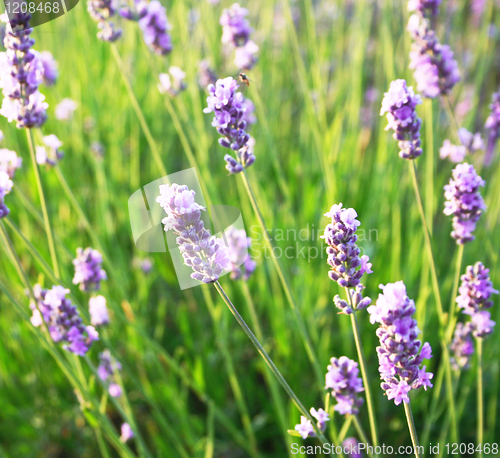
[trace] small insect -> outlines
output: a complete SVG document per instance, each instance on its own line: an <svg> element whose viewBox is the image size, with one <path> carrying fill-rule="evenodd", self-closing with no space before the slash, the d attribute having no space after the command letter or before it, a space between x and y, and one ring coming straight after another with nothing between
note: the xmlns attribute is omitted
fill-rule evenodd
<svg viewBox="0 0 500 458"><path fill-rule="evenodd" d="M246 74L244 73L239 73L239 81L247 85L248 86L250 85L250 81Z"/></svg>

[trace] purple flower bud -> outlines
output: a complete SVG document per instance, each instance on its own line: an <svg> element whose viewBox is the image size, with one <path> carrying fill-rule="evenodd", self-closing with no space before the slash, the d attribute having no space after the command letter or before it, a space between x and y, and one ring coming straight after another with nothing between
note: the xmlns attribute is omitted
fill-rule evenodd
<svg viewBox="0 0 500 458"><path fill-rule="evenodd" d="M295 430L300 434L303 439L305 439L309 437L316 437L316 434L310 420L303 416L301 416L301 423L295 426Z"/></svg>
<svg viewBox="0 0 500 458"><path fill-rule="evenodd" d="M421 367L422 360L432 358L430 345L426 342L421 346L417 337L420 332L417 326L417 322L412 317L416 310L414 302L407 297L405 284L400 281L380 286L383 291L379 296L376 303L368 308L371 323L377 323L381 324L376 333L380 340L380 346L376 348L379 360L379 371L383 382L381 386L386 392L388 399L394 399L395 404L399 405L402 401L409 403L408 391L424 386L425 390L432 385L430 381L433 377L432 373L426 372L426 366Z"/></svg>
<svg viewBox="0 0 500 458"><path fill-rule="evenodd" d="M91 248L87 248L84 250L77 248L77 256L73 263L75 267L75 274L73 280L73 284L79 284L82 291L87 291L98 290L100 287L100 281L107 278L106 272L102 268L102 256L98 251Z"/></svg>
<svg viewBox="0 0 500 458"><path fill-rule="evenodd" d="M468 266L465 273L461 278L461 285L459 288L459 295L456 300L459 308L467 315L473 315L479 311L491 308L493 304L491 296L500 292L495 290L489 276L489 269L485 268L481 262L477 262L474 266Z"/></svg>
<svg viewBox="0 0 500 458"><path fill-rule="evenodd" d="M364 391L362 379L358 376L359 374L358 363L344 356L337 358L331 358L331 365L328 366L328 371L326 375L326 380L325 389L332 389L332 394L338 402L333 409L337 411L342 415L347 414L351 414L356 415L359 411L359 407L363 404L363 399L357 394Z"/></svg>
<svg viewBox="0 0 500 458"><path fill-rule="evenodd" d="M464 324L459 322L456 326L453 339L451 344L450 349L453 354L450 359L453 368L456 370L468 369L470 364L470 359L474 352L474 346L472 338L472 332L473 328L470 322Z"/></svg>
<svg viewBox="0 0 500 458"><path fill-rule="evenodd" d="M329 415L325 410L321 408L317 410L315 408L311 408L310 411L311 415L317 420L317 426L320 431L325 431L326 426L326 422L330 420Z"/></svg>
<svg viewBox="0 0 500 458"><path fill-rule="evenodd" d="M453 216L452 226L453 225L452 237L456 239L458 245L471 241L475 238L472 234L482 213L486 208L482 197L479 192L479 187L484 186L484 181L477 174L473 166L466 163L462 163L457 165L453 171L449 184L444 187L446 201L445 203L444 214Z"/></svg>
<svg viewBox="0 0 500 458"><path fill-rule="evenodd" d="M92 19L97 22L99 30L97 37L104 41L113 42L117 40L122 36L122 29L115 29L114 23L109 20L117 14L117 2L114 0L87 0L87 9Z"/></svg>
<svg viewBox="0 0 500 458"><path fill-rule="evenodd" d="M135 436L129 424L124 422L121 426L121 432L120 441L124 443L131 439Z"/></svg>
<svg viewBox="0 0 500 458"><path fill-rule="evenodd" d="M420 96L414 94L412 87L408 87L405 80L401 79L391 82L389 91L384 94L380 115L387 114L388 124L384 130L392 129L394 132L393 137L397 140L400 151L399 156L405 159L414 159L422 154L420 135L420 131L421 121L416 112L416 106L422 103Z"/></svg>

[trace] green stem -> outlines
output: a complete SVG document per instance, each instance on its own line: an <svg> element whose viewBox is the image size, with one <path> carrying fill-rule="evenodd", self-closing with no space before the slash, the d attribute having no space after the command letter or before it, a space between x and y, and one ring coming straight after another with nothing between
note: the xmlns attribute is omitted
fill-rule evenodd
<svg viewBox="0 0 500 458"><path fill-rule="evenodd" d="M460 276L464 250L464 244L460 244L458 248L456 264L455 269L455 273L453 285L451 293L451 298L449 312L449 327L447 337L448 342L451 340L452 334L455 327L455 316L454 318L456 307L456 298Z"/></svg>
<svg viewBox="0 0 500 458"><path fill-rule="evenodd" d="M437 308L439 319L442 326L444 325L444 316L442 304L439 289L436 270L430 237L429 231L426 220L419 189L416 171L416 166L414 160L410 160L409 166L416 198L419 211L422 223L426 248L431 269L431 274L433 287Z"/></svg>
<svg viewBox="0 0 500 458"><path fill-rule="evenodd" d="M234 316L260 354L263 358L270 369L301 413L305 417L311 422L318 437L323 444L329 444L323 433L318 428L315 421L303 405L286 381L258 340L250 329L233 304L218 281L213 284L231 312Z"/></svg>
<svg viewBox="0 0 500 458"><path fill-rule="evenodd" d="M415 457L420 458L420 448L416 431L413 418L410 402L403 402L407 420L411 438L414 450Z"/></svg>
<svg viewBox="0 0 500 458"><path fill-rule="evenodd" d="M38 190L39 197L40 199L46 234L47 236L50 254L54 271L57 277L60 278L60 274L52 231L49 218L39 169L35 154L33 136L31 129L26 129L30 155L35 174L35 178Z"/></svg>
<svg viewBox="0 0 500 458"><path fill-rule="evenodd" d="M373 443L376 448L378 445L378 434L375 419L374 410L368 373L366 369L366 363L360 337L359 328L355 311L350 315L353 331L362 377L366 395L368 413L369 415L370 429ZM349 301L350 302L349 292L346 288Z"/></svg>
<svg viewBox="0 0 500 458"><path fill-rule="evenodd" d="M477 389L477 443L480 447L479 458L482 458L483 434L484 427L483 422L484 415L483 410L483 384L482 361L482 348L483 338L477 338L477 359L478 357Z"/></svg>
<svg viewBox="0 0 500 458"><path fill-rule="evenodd" d="M276 269L289 304L294 314L295 320L300 332L310 361L312 365L321 391L324 389L324 381L320 363L314 351L304 322L291 292L290 285L279 260L275 254L273 243L269 236L264 220L245 170L241 174L244 184L260 226L263 233L264 239L271 253L271 258Z"/></svg>
<svg viewBox="0 0 500 458"><path fill-rule="evenodd" d="M360 439L362 443L366 444L370 444L367 438L364 430L357 416L358 415L352 415L354 425L358 433ZM369 458L374 458L373 454L367 451L367 454L371 457Z"/></svg>

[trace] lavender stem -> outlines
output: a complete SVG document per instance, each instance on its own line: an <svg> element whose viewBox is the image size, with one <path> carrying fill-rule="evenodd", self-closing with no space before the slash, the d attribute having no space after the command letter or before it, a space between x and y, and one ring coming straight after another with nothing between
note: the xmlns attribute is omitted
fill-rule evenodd
<svg viewBox="0 0 500 458"><path fill-rule="evenodd" d="M455 327L456 323L455 313L457 292L460 279L461 267L463 258L464 248L464 243L458 246L457 258L455 270L455 274L453 286L451 293L451 299L449 313L449 326L448 330L447 341L451 341L453 331Z"/></svg>
<svg viewBox="0 0 500 458"><path fill-rule="evenodd" d="M373 443L376 448L378 445L378 434L376 425L373 405L371 391L364 354L359 333L358 321L355 310L351 315L351 320L356 347L358 355L361 372L366 395L368 413L369 415L370 429ZM347 299L350 305L351 300L348 288L346 287L346 291Z"/></svg>
<svg viewBox="0 0 500 458"><path fill-rule="evenodd" d="M214 286L228 307L231 312L252 342L284 389L290 397L301 413L306 419L310 421L318 437L323 444L328 444L327 440L321 431L318 429L315 421L307 410L300 401L288 384L269 356L237 310L218 281L214 281Z"/></svg>
<svg viewBox="0 0 500 458"><path fill-rule="evenodd" d="M357 431L359 435L360 440L365 444L369 444L369 442L366 436L366 434L357 416L358 415L352 415L355 428ZM368 453L369 448L367 447L367 454L371 457L369 458L374 458L373 454L369 452Z"/></svg>
<svg viewBox="0 0 500 458"><path fill-rule="evenodd" d="M281 283L290 306L294 314L295 320L300 332L310 361L313 367L320 389L324 390L323 375L319 361L314 351L304 323L294 299L291 293L290 285L279 260L275 254L273 243L269 237L265 223L248 178L246 169L243 169L243 173L240 174L249 197L260 226L264 235L264 239L271 253L271 257L276 269Z"/></svg>
<svg viewBox="0 0 500 458"><path fill-rule="evenodd" d="M46 234L47 236L50 254L54 272L57 278L60 278L60 274L52 231L45 198L41 179L37 161L35 156L33 136L31 129L26 129L31 160L33 165L38 192L40 199Z"/></svg>
<svg viewBox="0 0 500 458"><path fill-rule="evenodd" d="M482 348L483 338L477 338L477 358L478 356L477 390L477 443L480 447L479 458L482 458L483 454L482 450L483 444L483 432L484 428L483 421L484 414L483 413L483 388L482 353Z"/></svg>
<svg viewBox="0 0 500 458"><path fill-rule="evenodd" d="M412 413L411 406L409 402L408 403L404 402L404 407L409 428L411 438L414 449L414 453L416 458L420 458L419 450L419 446L418 439L415 427Z"/></svg>

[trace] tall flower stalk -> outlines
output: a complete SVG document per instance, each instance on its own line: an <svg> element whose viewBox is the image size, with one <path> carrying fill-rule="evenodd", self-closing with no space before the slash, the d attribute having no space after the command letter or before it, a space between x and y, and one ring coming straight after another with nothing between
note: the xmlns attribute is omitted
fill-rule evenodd
<svg viewBox="0 0 500 458"><path fill-rule="evenodd" d="M165 226L165 231L173 231L177 236L176 241L184 260L184 264L192 268L192 278L204 283L213 283L216 289L238 322L259 352L274 375L305 418L313 423L313 419L297 397L260 343L237 310L218 281L219 277L229 263L223 243L210 234L201 219L201 212L205 209L194 201L195 192L184 185L173 184L169 185L160 185L160 196L156 199L168 215L161 221ZM320 429L315 425L315 431L319 439L326 445L327 441Z"/></svg>
<svg viewBox="0 0 500 458"><path fill-rule="evenodd" d="M362 346L356 314L357 311L365 309L372 301L369 297L363 298L362 293L364 287L360 282L362 275L372 273L368 255L360 256L360 250L356 243L357 239L356 230L361 223L356 219L357 213L353 208L342 208L342 204L332 206L329 212L324 215L331 219L330 223L326 226L323 238L328 245L326 249L328 257L328 263L331 267L329 274L330 279L338 283L340 287L345 288L347 301L343 300L337 295L334 299L335 304L343 314L351 315L351 322L363 380L365 388L372 440L374 446L378 446L378 437L373 404L365 358Z"/></svg>

